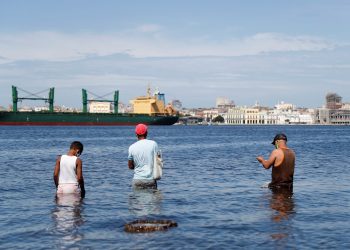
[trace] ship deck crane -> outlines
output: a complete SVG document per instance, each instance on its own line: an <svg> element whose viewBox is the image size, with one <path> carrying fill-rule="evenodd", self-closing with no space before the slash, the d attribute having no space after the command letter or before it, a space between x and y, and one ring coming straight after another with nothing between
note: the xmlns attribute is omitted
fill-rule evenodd
<svg viewBox="0 0 350 250"><path fill-rule="evenodd" d="M114 113L117 114L118 114L118 109L119 95L119 91L114 91L114 99L112 100L108 100L104 99L104 97L111 94L112 93L109 93L103 96L99 96L91 92L86 90L87 89L82 89L82 93L83 109L83 113L87 113L87 106L88 102L108 102L113 103L114 107ZM88 97L87 92L88 92L99 99L88 99Z"/></svg>
<svg viewBox="0 0 350 250"><path fill-rule="evenodd" d="M49 96L48 98L44 98L37 95L40 94L48 90L41 91L37 93L31 93L27 91L16 87L17 86L12 86L12 92L13 108L13 112L17 112L18 110L18 106L17 108L18 101L27 100L43 100L48 103L49 103L49 112L53 112L54 110L54 88L50 88L49 91ZM28 94L30 95L26 97L18 97L18 93L17 89L19 89L24 92Z"/></svg>

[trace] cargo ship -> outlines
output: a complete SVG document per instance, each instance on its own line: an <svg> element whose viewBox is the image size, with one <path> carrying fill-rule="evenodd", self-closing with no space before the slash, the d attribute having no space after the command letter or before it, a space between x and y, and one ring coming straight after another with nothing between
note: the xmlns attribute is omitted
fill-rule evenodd
<svg viewBox="0 0 350 250"><path fill-rule="evenodd" d="M118 113L118 107L119 91L115 91L114 97L114 101L104 100L88 100L87 93L85 89L82 90L83 98L83 108L82 112L58 112L54 111L54 88L50 88L49 98L22 98L18 97L17 88L12 85L13 111L0 111L0 125L19 126L99 126L109 126L132 125L143 123L149 125L171 125L177 122L179 118L177 112L173 109L171 105L165 105L165 101L164 94L157 92L153 95L150 94L150 89L148 89L147 96L142 96L136 98L130 101L133 105L133 112L129 113ZM17 110L17 102L25 99L44 100L49 103L49 111L31 111L21 112ZM87 107L89 102L100 103L114 103L114 112L110 113L88 112Z"/></svg>

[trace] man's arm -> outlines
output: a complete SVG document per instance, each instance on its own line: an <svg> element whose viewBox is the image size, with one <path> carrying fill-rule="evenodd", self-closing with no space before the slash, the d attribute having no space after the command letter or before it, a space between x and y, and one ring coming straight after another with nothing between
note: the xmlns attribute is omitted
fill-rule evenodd
<svg viewBox="0 0 350 250"><path fill-rule="evenodd" d="M60 164L60 162L61 156L59 156L56 161L56 165L55 166L53 178L55 183L56 189L57 189L59 181Z"/></svg>
<svg viewBox="0 0 350 250"><path fill-rule="evenodd" d="M279 152L278 151L277 149L276 149L272 151L268 159L266 161L262 156L258 156L256 159L262 164L265 169L269 169L270 167L274 165L275 162Z"/></svg>
<svg viewBox="0 0 350 250"><path fill-rule="evenodd" d="M133 170L135 168L134 163L134 161L132 160L128 160L128 165L129 169Z"/></svg>
<svg viewBox="0 0 350 250"><path fill-rule="evenodd" d="M77 176L77 180L79 184L81 191L81 196L84 197L85 195L85 191L84 182L82 166L82 160L79 158L77 158L76 163Z"/></svg>

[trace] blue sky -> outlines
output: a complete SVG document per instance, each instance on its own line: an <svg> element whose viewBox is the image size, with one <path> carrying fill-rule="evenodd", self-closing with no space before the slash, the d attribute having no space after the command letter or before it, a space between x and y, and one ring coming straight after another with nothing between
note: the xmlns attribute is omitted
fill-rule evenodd
<svg viewBox="0 0 350 250"><path fill-rule="evenodd" d="M11 84L34 93L55 86L55 104L68 106L81 107L81 89L84 88L101 96L118 89L120 93L120 100L125 103L134 97L145 94L148 85L165 93L167 101L179 98L185 107L213 107L217 97L226 97L233 100L237 105L252 105L256 102L271 107L281 100L302 107L319 107L323 105L325 96L328 92L335 92L342 96L344 102L350 102L350 34L347 27L350 22L350 1L344 0L263 0L211 0L165 1L157 0L99 1L1 0L0 5L0 105L6 106L11 103ZM20 96L27 96L24 92L19 91Z"/></svg>

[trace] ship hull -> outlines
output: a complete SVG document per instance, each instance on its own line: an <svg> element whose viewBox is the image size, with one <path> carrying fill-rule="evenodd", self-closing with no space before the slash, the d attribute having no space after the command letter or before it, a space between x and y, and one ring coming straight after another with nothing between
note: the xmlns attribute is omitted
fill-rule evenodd
<svg viewBox="0 0 350 250"><path fill-rule="evenodd" d="M111 126L134 125L141 123L149 125L172 125L178 121L178 116L147 115L139 114L114 114L92 113L74 113L56 112L52 113L46 112L0 112L0 125L17 126Z"/></svg>

